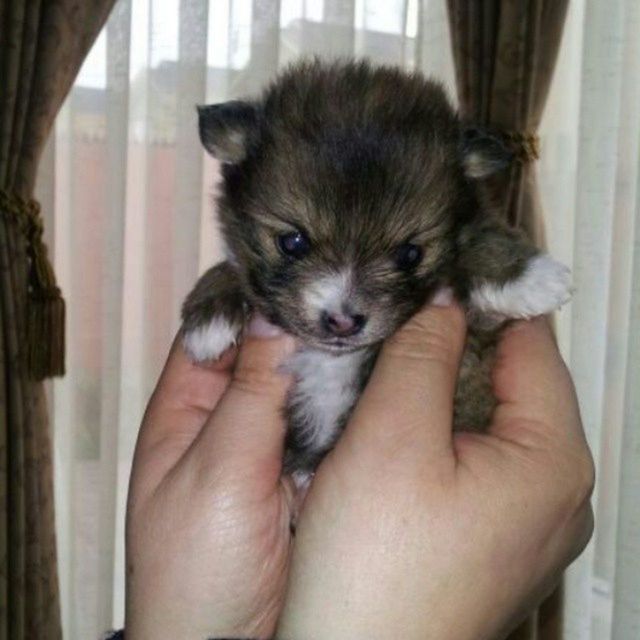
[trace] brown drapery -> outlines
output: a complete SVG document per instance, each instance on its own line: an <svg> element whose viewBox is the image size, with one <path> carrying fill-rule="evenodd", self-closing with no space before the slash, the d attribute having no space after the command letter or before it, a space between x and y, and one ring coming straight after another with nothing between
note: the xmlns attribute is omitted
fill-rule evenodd
<svg viewBox="0 0 640 640"><path fill-rule="evenodd" d="M524 136L526 140L534 140L543 112L561 40L568 0L447 0L460 109L462 116L478 124L488 125L517 136ZM514 162L510 169L493 181L490 187L505 217L511 224L521 227L536 241L543 243L544 237L533 157L535 149L528 160Z"/></svg>
<svg viewBox="0 0 640 640"><path fill-rule="evenodd" d="M43 385L36 380L28 364L27 327L33 305L33 277L53 279L40 238L41 226L37 204L31 200L39 158L57 113L87 53L112 7L114 0L0 0L0 640L51 640L61 638L55 543L51 453Z"/></svg>
<svg viewBox="0 0 640 640"><path fill-rule="evenodd" d="M536 135L549 89L560 43L569 0L447 0L457 86L461 115L470 121L503 131L513 143L517 158L503 174L492 179L485 185L490 197L509 224L520 227L539 245L544 245L544 230L536 178L534 161L538 151ZM561 640L561 589L558 589L521 627L509 636L509 640Z"/></svg>

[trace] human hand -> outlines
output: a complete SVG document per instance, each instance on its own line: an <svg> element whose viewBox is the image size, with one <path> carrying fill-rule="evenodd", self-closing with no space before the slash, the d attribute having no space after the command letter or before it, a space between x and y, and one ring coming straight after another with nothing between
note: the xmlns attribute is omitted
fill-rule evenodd
<svg viewBox="0 0 640 640"><path fill-rule="evenodd" d="M370 380L341 439L318 470L299 519L287 597L277 636L280 640L369 639L396 637L405 640L487 640L501 637L553 588L566 566L582 551L592 533L593 519L589 499L593 484L593 463L585 441L573 386L545 319L518 323L507 329L498 349L493 385L499 402L489 433L452 433L452 401L465 332L464 313L455 306L422 310L385 344Z"/></svg>
<svg viewBox="0 0 640 640"><path fill-rule="evenodd" d="M201 640L210 636L271 637L281 607L289 563L292 484L280 476L285 427L281 410L289 380L276 369L296 345L290 336L274 336L276 328L257 320L237 353L229 352L220 361L205 367L191 364L176 341L146 412L137 443L132 472L127 513L126 640L173 638Z"/></svg>

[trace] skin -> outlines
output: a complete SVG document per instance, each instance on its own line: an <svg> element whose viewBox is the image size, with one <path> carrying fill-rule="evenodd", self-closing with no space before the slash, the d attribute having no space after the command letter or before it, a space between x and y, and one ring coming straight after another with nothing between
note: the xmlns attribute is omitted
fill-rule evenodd
<svg viewBox="0 0 640 640"><path fill-rule="evenodd" d="M176 343L145 415L134 461L127 518L127 634L135 640L162 637L270 637L278 623L278 639L384 638L470 640L494 639L511 627L555 585L562 571L582 551L594 527L589 497L593 486L593 463L585 441L572 383L545 320L517 323L506 332L499 346L494 385L499 404L489 434L451 433L453 391L465 333L464 313L441 298L438 305L420 311L385 344L367 387L337 447L321 464L303 505L294 546L288 529L295 498L290 482L279 477L284 427L279 411L290 381L276 370L295 343L262 323L241 347L233 373L234 352L207 368L192 366Z"/></svg>
<svg viewBox="0 0 640 640"><path fill-rule="evenodd" d="M280 409L290 380L276 371L278 365L296 348L292 337L271 338L274 329L262 322L252 322L240 352L230 352L208 367L191 364L176 340L145 415L136 446L127 509L126 544L127 565L125 626L128 640L171 638L202 640L207 637L268 637L273 631L282 606L288 570L291 545L290 523L294 498L293 483L280 477L284 430Z"/></svg>

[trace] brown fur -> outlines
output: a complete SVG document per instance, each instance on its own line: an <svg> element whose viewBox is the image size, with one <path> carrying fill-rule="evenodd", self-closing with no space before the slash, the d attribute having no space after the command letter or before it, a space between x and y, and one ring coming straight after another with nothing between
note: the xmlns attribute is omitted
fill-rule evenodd
<svg viewBox="0 0 640 640"><path fill-rule="evenodd" d="M496 171L508 163L510 155L498 139L485 131L464 129L440 85L417 74L409 75L395 68L374 68L364 63L320 64L316 62L292 67L269 86L259 100L200 109L201 137L206 148L225 163L219 207L221 229L232 259L205 274L185 303L183 314L186 329L205 323L215 314L242 323L246 309L255 309L312 347L324 348L317 320L306 311L303 293L317 277L351 267L356 279L352 303L370 319L365 332L352 338L349 347L373 350L429 299L437 288L450 285L464 304L471 288L484 281L502 284L521 274L529 258L537 252L516 232L508 229L481 207L474 178ZM470 316L469 338L455 400L455 428L483 429L489 420L494 403L490 381L490 367L497 330L487 331L483 319ZM276 236L296 229L305 233L313 250L302 260L291 260L278 249ZM415 268L401 271L393 261L394 250L408 241L423 248L423 258Z"/></svg>

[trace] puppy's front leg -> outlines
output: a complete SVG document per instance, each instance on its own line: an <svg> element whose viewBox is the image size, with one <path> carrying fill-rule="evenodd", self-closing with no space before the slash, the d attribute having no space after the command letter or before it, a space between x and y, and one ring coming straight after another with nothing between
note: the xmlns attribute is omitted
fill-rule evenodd
<svg viewBox="0 0 640 640"><path fill-rule="evenodd" d="M213 267L203 274L185 300L182 310L182 339L185 350L191 359L197 362L217 359L228 348L236 343L245 321L247 310L247 305L241 291L237 275L229 263L223 262Z"/></svg>
<svg viewBox="0 0 640 640"><path fill-rule="evenodd" d="M494 219L486 219L468 229L462 236L459 248L459 264L467 278L469 311L473 317L480 317L490 324L497 325L508 319L524 319L546 314L558 309L570 299L572 290L570 269L547 254L541 252L528 243L520 233L507 227Z"/></svg>
<svg viewBox="0 0 640 640"><path fill-rule="evenodd" d="M496 341L500 327L510 319L528 318L552 312L568 301L571 295L570 270L547 254L542 253L525 240L522 234L491 218L487 218L470 226L461 234L458 249L458 271L462 277L460 288L465 295L469 325L468 339L462 361L454 404L454 429L482 431L489 425L495 404L491 375Z"/></svg>

